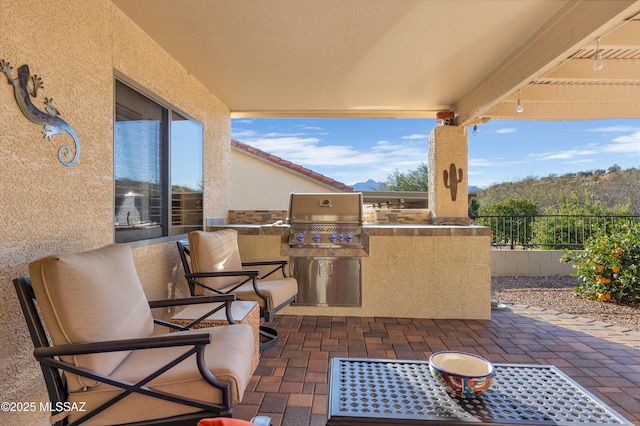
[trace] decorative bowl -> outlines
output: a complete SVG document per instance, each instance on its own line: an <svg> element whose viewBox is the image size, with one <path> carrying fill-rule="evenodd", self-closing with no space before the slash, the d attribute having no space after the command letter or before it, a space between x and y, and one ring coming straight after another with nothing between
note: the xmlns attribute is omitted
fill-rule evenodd
<svg viewBox="0 0 640 426"><path fill-rule="evenodd" d="M453 393L462 397L469 397L481 394L492 385L495 372L493 365L487 360L477 355L455 351L444 351L433 353L429 359L429 368L432 375L442 386Z"/></svg>

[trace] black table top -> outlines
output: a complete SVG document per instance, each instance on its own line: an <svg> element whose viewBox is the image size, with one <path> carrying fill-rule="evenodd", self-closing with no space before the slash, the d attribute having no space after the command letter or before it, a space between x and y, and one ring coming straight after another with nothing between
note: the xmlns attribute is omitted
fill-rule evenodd
<svg viewBox="0 0 640 426"><path fill-rule="evenodd" d="M552 365L509 364L493 363L496 373L492 387L479 396L464 398L450 394L432 377L427 361L389 360L353 358L332 358L330 366L327 425L361 425L382 424L415 425L435 422L450 425L473 423L501 425L633 425Z"/></svg>

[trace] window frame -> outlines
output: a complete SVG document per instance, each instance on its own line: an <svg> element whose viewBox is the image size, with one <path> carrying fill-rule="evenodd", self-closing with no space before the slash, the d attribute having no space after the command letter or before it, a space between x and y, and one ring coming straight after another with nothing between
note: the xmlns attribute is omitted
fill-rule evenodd
<svg viewBox="0 0 640 426"><path fill-rule="evenodd" d="M164 109L165 113L163 114L165 121L162 127L162 131L166 136L166 144L163 138L162 154L164 159L161 165L166 171L161 174L162 199L161 230L163 236L132 241L122 242L133 247L141 247L180 240L185 238L188 232L172 234L172 201L173 197L172 184L171 150L172 144L172 136L171 127L174 112L194 124L200 127L202 140L201 160L202 180L202 202L204 203L205 196L204 177L204 124L190 115L117 70L114 70L113 83L113 140L112 144L113 152L113 159L112 170L113 174L112 191L112 217L115 218L117 214L116 199L116 178L115 174L116 166L116 122L117 118L116 111L116 98L117 84L121 83L136 92L154 102ZM112 236L114 243L116 240L116 231L115 222L112 222ZM204 230L204 207L199 228Z"/></svg>

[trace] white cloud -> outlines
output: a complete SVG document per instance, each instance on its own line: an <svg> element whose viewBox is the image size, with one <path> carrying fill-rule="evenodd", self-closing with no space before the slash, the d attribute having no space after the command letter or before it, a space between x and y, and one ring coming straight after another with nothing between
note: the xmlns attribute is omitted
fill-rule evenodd
<svg viewBox="0 0 640 426"><path fill-rule="evenodd" d="M233 131L231 136L234 139L250 138L255 137L256 133L255 131L251 130L240 130L238 131Z"/></svg>
<svg viewBox="0 0 640 426"><path fill-rule="evenodd" d="M629 135L616 137L612 140L612 144L606 145L602 148L604 152L613 153L635 153L640 156L640 130L637 131Z"/></svg>
<svg viewBox="0 0 640 426"><path fill-rule="evenodd" d="M482 167L495 166L497 162L490 161L486 159L482 158L470 158L468 161L468 166L471 167Z"/></svg>
<svg viewBox="0 0 640 426"><path fill-rule="evenodd" d="M517 129L515 128L503 128L496 130L495 133L500 134L508 134L517 132Z"/></svg>
<svg viewBox="0 0 640 426"><path fill-rule="evenodd" d="M468 167L497 167L509 165L515 165L523 163L525 161L517 161L515 160L507 161L500 159L491 161L484 158L470 158L468 162Z"/></svg>
<svg viewBox="0 0 640 426"><path fill-rule="evenodd" d="M572 159L578 157L590 155L594 155L598 154L598 151L593 149L572 149L568 150L540 153L533 153L529 154L530 158L541 161L556 160L561 160Z"/></svg>
<svg viewBox="0 0 640 426"><path fill-rule="evenodd" d="M561 163L566 164L589 163L597 160L596 156L607 154L636 154L640 161L640 129L629 126L614 126L606 128L607 131L624 132L632 130L636 132L626 135L619 136L610 140L610 142L604 143L589 142L582 146L578 147L572 149L529 154L530 158L540 161L555 160L568 160Z"/></svg>
<svg viewBox="0 0 640 426"><path fill-rule="evenodd" d="M429 135L421 134L417 134L415 133L408 136L403 136L400 138L409 140L422 139L426 139L430 136Z"/></svg>
<svg viewBox="0 0 640 426"><path fill-rule="evenodd" d="M588 164L593 163L597 160L595 158L585 159L587 158L583 159L579 159L568 161L563 161L560 163L565 164Z"/></svg>
<svg viewBox="0 0 640 426"><path fill-rule="evenodd" d="M358 149L353 146L329 144L323 146L323 139L316 134L297 132L272 132L259 134L254 131L238 131L233 132L233 138L284 159L311 169L335 179L348 183L354 183L361 180L364 175L377 180L383 180L396 170L403 172L417 168L422 163L428 163L427 145L424 140L415 134L410 137L405 137L403 142L394 142L386 140L380 140L373 146L367 149Z"/></svg>
<svg viewBox="0 0 640 426"><path fill-rule="evenodd" d="M640 128L636 126L620 125L617 126L599 127L588 129L586 130L589 132L636 132L640 131Z"/></svg>

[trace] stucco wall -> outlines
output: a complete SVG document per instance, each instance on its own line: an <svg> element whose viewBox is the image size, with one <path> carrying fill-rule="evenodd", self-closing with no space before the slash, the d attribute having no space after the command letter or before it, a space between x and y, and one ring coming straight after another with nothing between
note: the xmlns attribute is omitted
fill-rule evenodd
<svg viewBox="0 0 640 426"><path fill-rule="evenodd" d="M291 192L339 192L338 190L315 182L309 179L287 170L233 149L232 154L232 190L231 209L238 210L288 210L289 204L289 196Z"/></svg>
<svg viewBox="0 0 640 426"><path fill-rule="evenodd" d="M12 278L26 274L29 261L52 253L85 250L113 242L113 69L117 70L197 119L204 124L205 149L204 206L206 216L225 216L230 206L230 145L229 112L223 104L106 0L20 0L0 0L0 58L12 63L15 77L19 65L28 64L32 73L42 77L45 84L34 103L43 110L44 96L53 98L62 118L74 128L81 143L81 155L75 167L64 167L57 159L58 147L73 142L68 135L54 135L52 141L43 139L42 128L28 121L18 109L11 85L0 75L0 232L0 401L44 401L46 397L43 380L32 355L32 346L11 283ZM134 249L135 263L148 298L158 298L182 291L179 261L174 242ZM48 413L24 413L14 416L1 412L0 425L47 424Z"/></svg>
<svg viewBox="0 0 640 426"><path fill-rule="evenodd" d="M430 133L428 149L428 191L429 207L432 211L434 223L450 223L468 224L468 138L466 126L438 126ZM463 222L451 222L452 218L462 218ZM447 180L443 177L447 174Z"/></svg>

